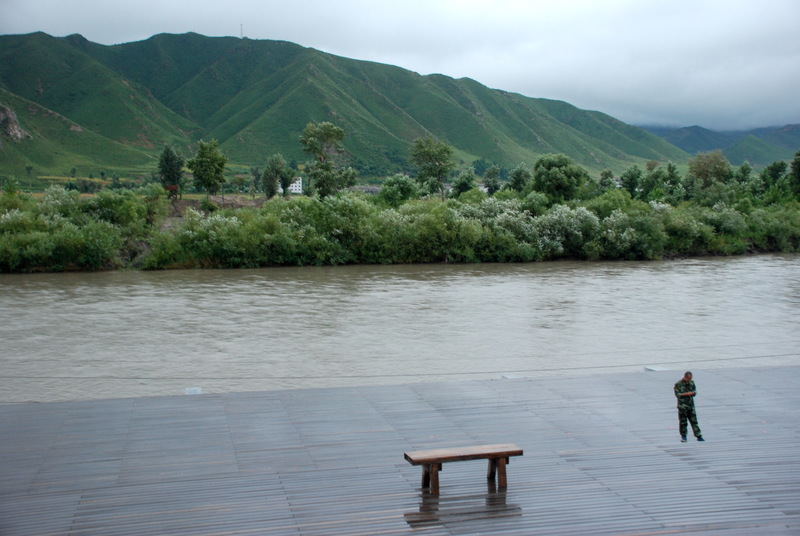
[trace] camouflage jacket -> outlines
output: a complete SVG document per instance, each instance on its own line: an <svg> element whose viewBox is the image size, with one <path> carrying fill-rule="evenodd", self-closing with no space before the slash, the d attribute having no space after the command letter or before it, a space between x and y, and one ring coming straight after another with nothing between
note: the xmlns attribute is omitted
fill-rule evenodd
<svg viewBox="0 0 800 536"><path fill-rule="evenodd" d="M677 399L677 408L694 408L694 395L690 396L680 396L681 393L696 392L695 382L691 381L686 382L682 379L674 384L674 392Z"/></svg>

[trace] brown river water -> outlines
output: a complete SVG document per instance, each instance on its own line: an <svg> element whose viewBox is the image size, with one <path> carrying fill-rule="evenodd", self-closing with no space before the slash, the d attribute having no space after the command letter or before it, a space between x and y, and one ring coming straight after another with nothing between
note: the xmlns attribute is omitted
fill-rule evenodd
<svg viewBox="0 0 800 536"><path fill-rule="evenodd" d="M313 267L242 270L0 275L0 403L46 401L442 381L641 371L646 367L676 370L676 378L686 369L800 364L800 255L766 256L639 262Z"/></svg>

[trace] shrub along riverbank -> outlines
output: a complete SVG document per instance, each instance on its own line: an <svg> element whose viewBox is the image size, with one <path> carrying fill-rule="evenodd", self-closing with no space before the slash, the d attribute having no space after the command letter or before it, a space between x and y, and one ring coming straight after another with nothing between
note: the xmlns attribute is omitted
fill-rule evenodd
<svg viewBox="0 0 800 536"><path fill-rule="evenodd" d="M353 264L523 262L565 259L655 259L676 257L800 251L800 204L792 200L758 207L746 201L730 206L720 202L710 207L687 202L674 206L660 202L634 200L626 190L617 187L591 199L547 206L539 196L503 191L491 197L478 190L469 191L456 200L417 200L390 204L382 197L349 192L324 198L302 197L268 200L261 206L209 211L187 208L180 219L167 220L170 206L163 189L155 184L136 191L102 191L91 197L80 197L77 192L51 187L39 199L9 190L0 195L0 272L136 269L216 268Z"/></svg>

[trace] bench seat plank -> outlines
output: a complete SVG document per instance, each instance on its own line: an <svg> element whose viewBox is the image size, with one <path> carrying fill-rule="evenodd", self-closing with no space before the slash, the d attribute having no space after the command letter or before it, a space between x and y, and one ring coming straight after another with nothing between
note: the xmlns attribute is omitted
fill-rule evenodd
<svg viewBox="0 0 800 536"><path fill-rule="evenodd" d="M404 453L405 459L413 465L419 465L478 459L507 458L513 456L522 456L524 451L514 444L495 444L493 445L485 445L451 448L444 448L415 451Z"/></svg>

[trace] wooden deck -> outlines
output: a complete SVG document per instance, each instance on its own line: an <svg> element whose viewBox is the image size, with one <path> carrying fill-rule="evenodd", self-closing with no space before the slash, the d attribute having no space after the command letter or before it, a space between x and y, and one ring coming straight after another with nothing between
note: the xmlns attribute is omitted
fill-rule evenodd
<svg viewBox="0 0 800 536"><path fill-rule="evenodd" d="M696 370L698 414L707 442L680 444L672 385L684 371L627 373L586 376L243 393L0 406L0 535L33 535L372 535L411 534L640 535L683 534L725 536L800 534L800 366L757 369ZM507 491L497 491L468 464L445 464L439 497L421 492L419 470L405 461L403 451L459 445L514 442L526 452L509 466Z"/></svg>

